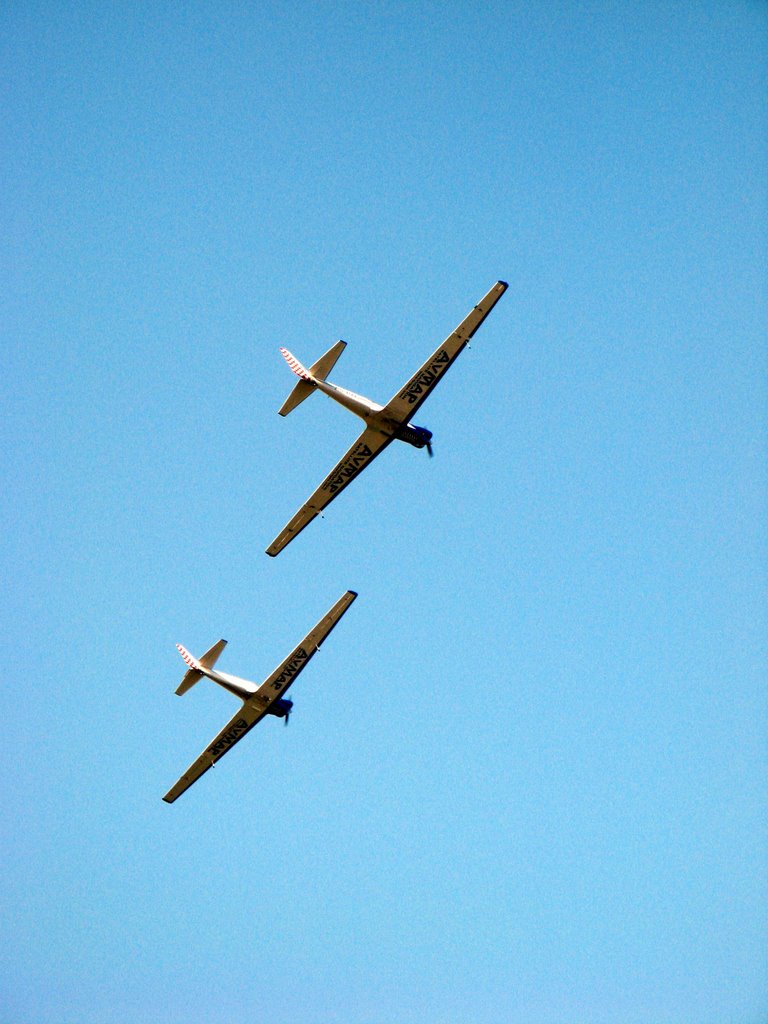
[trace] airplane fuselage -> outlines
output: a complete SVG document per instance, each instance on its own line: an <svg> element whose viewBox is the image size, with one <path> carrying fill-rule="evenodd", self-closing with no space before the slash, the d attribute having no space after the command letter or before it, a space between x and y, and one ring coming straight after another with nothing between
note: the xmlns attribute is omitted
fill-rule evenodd
<svg viewBox="0 0 768 1024"><path fill-rule="evenodd" d="M321 391L363 420L369 428L377 430L387 436L392 436L419 449L428 445L433 435L428 429L409 423L403 424L395 421L384 414L384 407L360 395L327 381L314 380L314 385Z"/></svg>
<svg viewBox="0 0 768 1024"><path fill-rule="evenodd" d="M247 701L258 690L258 686L252 682L212 668L203 670L206 676L220 685L225 689L237 696L242 700Z"/></svg>

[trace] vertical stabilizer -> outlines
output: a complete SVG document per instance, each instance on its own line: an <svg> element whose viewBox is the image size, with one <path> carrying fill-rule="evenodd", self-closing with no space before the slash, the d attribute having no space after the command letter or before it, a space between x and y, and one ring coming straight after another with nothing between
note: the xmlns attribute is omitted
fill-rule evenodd
<svg viewBox="0 0 768 1024"><path fill-rule="evenodd" d="M306 381L311 381L312 379L310 374L299 360L294 356L286 348L281 348L280 351L293 373L299 377Z"/></svg>

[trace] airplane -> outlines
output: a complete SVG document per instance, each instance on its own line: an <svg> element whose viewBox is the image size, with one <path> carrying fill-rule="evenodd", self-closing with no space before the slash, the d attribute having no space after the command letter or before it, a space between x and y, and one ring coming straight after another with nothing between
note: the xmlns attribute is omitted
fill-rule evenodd
<svg viewBox="0 0 768 1024"><path fill-rule="evenodd" d="M183 695L205 675L242 700L242 707L165 795L162 800L170 804L195 782L240 740L266 715L275 715L287 724L294 703L284 697L285 693L356 598L358 593L350 590L343 595L300 643L261 685L215 670L214 666L226 645L226 640L221 639L197 660L182 645L176 645L183 659L189 667L176 691L176 695Z"/></svg>
<svg viewBox="0 0 768 1024"><path fill-rule="evenodd" d="M395 439L405 442L432 455L432 431L415 425L410 420L488 315L509 285L498 280L456 329L384 407L334 384L326 379L347 344L339 340L318 360L307 369L286 348L280 350L292 371L300 378L279 411L279 415L286 416L316 390L321 391L364 420L366 425L363 432L327 477L266 549L267 554L274 557L310 523L356 477Z"/></svg>

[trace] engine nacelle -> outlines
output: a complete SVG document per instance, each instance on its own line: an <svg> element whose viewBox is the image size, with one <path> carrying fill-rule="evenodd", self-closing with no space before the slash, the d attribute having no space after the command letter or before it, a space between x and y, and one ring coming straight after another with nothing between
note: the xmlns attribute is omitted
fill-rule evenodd
<svg viewBox="0 0 768 1024"><path fill-rule="evenodd" d="M425 428L416 426L410 423L408 423L399 427L395 435L399 439L419 449L429 446L433 435L432 432Z"/></svg>
<svg viewBox="0 0 768 1024"><path fill-rule="evenodd" d="M267 713L280 718L287 718L289 715L293 706L293 702L288 699L280 698L272 703L268 709Z"/></svg>

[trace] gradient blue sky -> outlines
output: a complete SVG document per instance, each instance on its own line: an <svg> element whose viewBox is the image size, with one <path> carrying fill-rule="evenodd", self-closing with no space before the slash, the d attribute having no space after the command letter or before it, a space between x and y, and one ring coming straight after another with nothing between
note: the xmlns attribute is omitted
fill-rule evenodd
<svg viewBox="0 0 768 1024"><path fill-rule="evenodd" d="M2 1017L20 1024L140 1024L216 1020L358 1024L762 1024L768 1011L768 826L766 790L766 326L768 306L768 7L761 3L26 4L6 4L0 19L2 81L4 596ZM318 395L283 420L276 413L293 382L277 348L313 361L339 336L350 343L332 379L382 402L389 397L499 277L511 288L417 418L435 432L435 458L395 445L277 560L262 550L358 433L358 421ZM268 720L172 807L160 797L237 708L230 695L206 683L179 701L177 640L199 654L221 635L231 642L220 666L259 681L348 586L361 596L290 694L297 703L290 729Z"/></svg>

